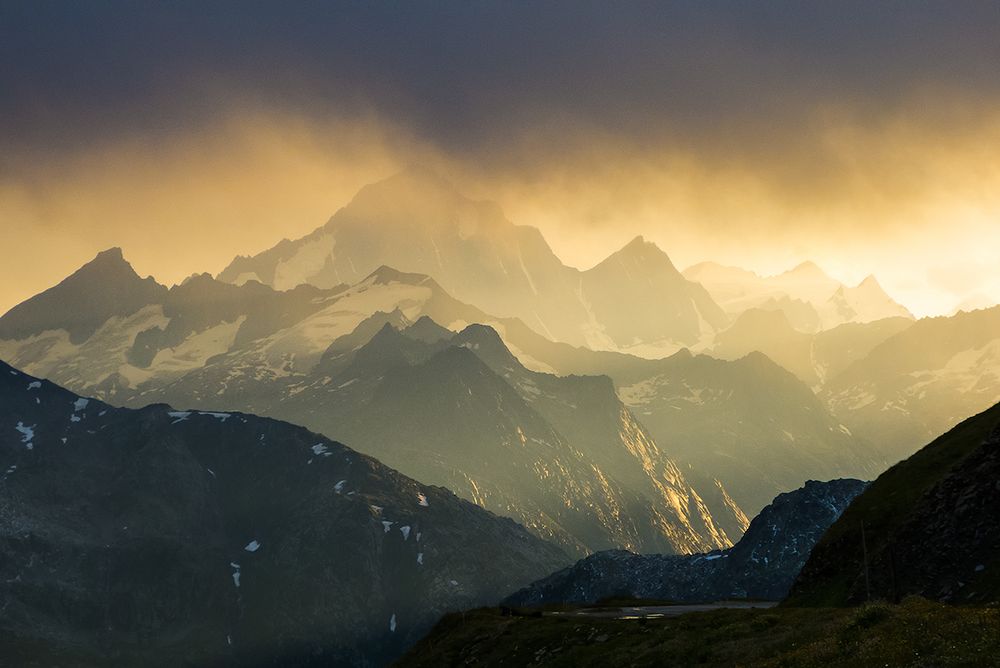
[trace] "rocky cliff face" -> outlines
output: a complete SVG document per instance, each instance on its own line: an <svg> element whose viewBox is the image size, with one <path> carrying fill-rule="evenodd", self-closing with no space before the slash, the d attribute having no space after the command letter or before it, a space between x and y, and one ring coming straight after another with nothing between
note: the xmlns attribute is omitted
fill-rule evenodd
<svg viewBox="0 0 1000 668"><path fill-rule="evenodd" d="M440 327L430 343L422 340L432 325L426 323L413 335L386 322L376 335L353 351L344 352L343 340L332 344L336 352L311 374L284 387L268 407L268 413L326 433L335 433L365 452L420 479L445 486L495 512L514 517L541 536L554 541L580 557L592 551L620 547L646 552L697 552L731 546L732 538L713 517L717 510L738 537L745 528L738 507L705 500L618 399L608 377L562 377L529 371L513 356L493 328L473 324L443 340Z"/></svg>
<svg viewBox="0 0 1000 668"><path fill-rule="evenodd" d="M0 655L13 664L120 665L376 665L387 662L417 640L443 612L495 602L504 594L569 562L565 554L510 520L496 516L442 488L424 485L344 446L299 427L246 414L176 411L162 404L132 411L84 398L0 363Z"/></svg>
<svg viewBox="0 0 1000 668"><path fill-rule="evenodd" d="M551 603L593 603L606 597L627 597L692 602L703 602L731 598L779 599L784 597L813 547L825 531L867 484L857 480L843 479L826 482L809 481L802 489L780 495L753 520L743 538L732 549L697 555L639 555L621 550L598 553L535 583L506 599L505 603L512 605L537 605Z"/></svg>

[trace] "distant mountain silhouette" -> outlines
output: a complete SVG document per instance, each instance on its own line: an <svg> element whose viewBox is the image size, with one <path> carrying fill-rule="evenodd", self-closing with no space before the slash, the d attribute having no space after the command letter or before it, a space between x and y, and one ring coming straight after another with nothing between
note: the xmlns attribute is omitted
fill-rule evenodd
<svg viewBox="0 0 1000 668"><path fill-rule="evenodd" d="M675 458L719 479L742 509L753 516L778 493L796 488L809 479L847 477L872 478L886 466L885 456L878 444L861 439L829 412L807 385L763 354L754 352L732 362L684 352L662 361L652 362L613 375L622 400L649 431L655 440Z"/></svg>
<svg viewBox="0 0 1000 668"><path fill-rule="evenodd" d="M79 343L87 339L112 316L131 316L145 306L161 299L168 290L151 278L141 279L124 259L120 248L112 248L101 253L57 285L17 305L0 318L0 339L19 339L49 330L63 329L67 331L70 343Z"/></svg>
<svg viewBox="0 0 1000 668"><path fill-rule="evenodd" d="M883 341L826 383L822 390L822 398L852 430L880 439L886 452L895 460L911 455L924 443L947 430L965 418L1000 401L1000 306L946 317L925 318Z"/></svg>
<svg viewBox="0 0 1000 668"><path fill-rule="evenodd" d="M729 321L705 290L680 275L664 252L639 237L588 272L564 266L536 228L509 223L496 203L468 199L444 179L418 167L365 187L325 225L295 242L286 240L253 257L238 257L218 275L220 280L238 284L253 279L284 290L305 282L322 288L359 281L382 264L435 277L447 291L498 316L517 317L538 332L554 340L601 349L630 350L649 357L672 353L679 347L694 345Z"/></svg>
<svg viewBox="0 0 1000 668"><path fill-rule="evenodd" d="M817 333L807 333L794 327L784 310L770 310L763 307L749 309L741 314L731 327L717 334L710 352L715 357L734 360L756 351L762 352L812 387L818 387L835 377L853 363L864 357L885 340L913 325L913 321L903 317L888 318L866 323L849 322Z"/></svg>
<svg viewBox="0 0 1000 668"><path fill-rule="evenodd" d="M703 285L721 307L730 315L736 316L750 309L781 310L796 329L806 332L813 332L851 322L865 323L892 317L914 318L912 314L886 294L875 277L870 275L855 287L847 286L832 278L813 262L803 262L792 269L774 276L762 276L747 270L725 266L712 262L702 262L684 270L684 276Z"/></svg>

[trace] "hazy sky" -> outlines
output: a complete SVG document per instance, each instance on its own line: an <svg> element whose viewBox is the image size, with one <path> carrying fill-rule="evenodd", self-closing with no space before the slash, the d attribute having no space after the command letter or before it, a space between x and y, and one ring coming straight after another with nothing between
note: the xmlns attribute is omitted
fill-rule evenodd
<svg viewBox="0 0 1000 668"><path fill-rule="evenodd" d="M565 262L582 266L594 263L639 233L656 242L682 267L707 258L772 273L811 258L845 281L875 273L890 292L919 314L948 312L958 304L1000 301L1000 4L985 2L581 2L258 2L82 3L0 0L0 295L0 311L52 284L107 246L120 245L139 272L172 283L195 271L219 271L235 254L254 252L318 227L361 186L415 162L438 168L471 194L499 200L513 222L538 225Z"/></svg>

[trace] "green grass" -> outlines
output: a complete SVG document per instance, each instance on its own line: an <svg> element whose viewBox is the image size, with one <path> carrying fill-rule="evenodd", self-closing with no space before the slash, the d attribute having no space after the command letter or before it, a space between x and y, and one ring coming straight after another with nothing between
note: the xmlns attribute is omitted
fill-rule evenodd
<svg viewBox="0 0 1000 668"><path fill-rule="evenodd" d="M399 662L404 666L500 665L507 666L756 666L829 668L843 666L995 666L1000 655L1000 608L950 607L914 597L898 605L873 603L857 608L781 608L746 610L718 610L660 619L632 620L505 616L495 609L483 609L446 616L433 631Z"/></svg>

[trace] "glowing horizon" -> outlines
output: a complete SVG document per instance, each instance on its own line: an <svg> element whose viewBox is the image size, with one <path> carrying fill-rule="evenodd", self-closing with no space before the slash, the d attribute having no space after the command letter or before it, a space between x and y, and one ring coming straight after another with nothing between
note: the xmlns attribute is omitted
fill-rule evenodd
<svg viewBox="0 0 1000 668"><path fill-rule="evenodd" d="M516 2L467 12L446 7L273 9L258 5L241 14L244 30L235 32L223 16L174 7L196 31L176 31L176 16L160 8L119 7L112 22L96 6L65 13L12 11L0 28L0 40L16 55L0 64L0 137L0 244L15 251L0 268L0 312L54 284L106 247L121 245L138 270L169 284L199 272L217 273L237 254L251 254L319 227L361 187L415 163L436 169L472 198L496 200L515 224L536 226L566 265L590 267L641 233L668 253L679 269L706 260L773 275L809 259L852 286L873 273L888 293L918 316L948 314L958 307L1000 303L1000 268L993 257L1000 235L1000 90L994 75L997 15L987 9L952 12L932 5L903 14L860 2L855 11L804 2L786 13L710 2L620 9L611 20L600 8L552 3L528 19ZM588 51L564 37L568 25L598 48ZM106 53L83 48L97 37L110 44ZM271 31L277 20L289 31Z"/></svg>

